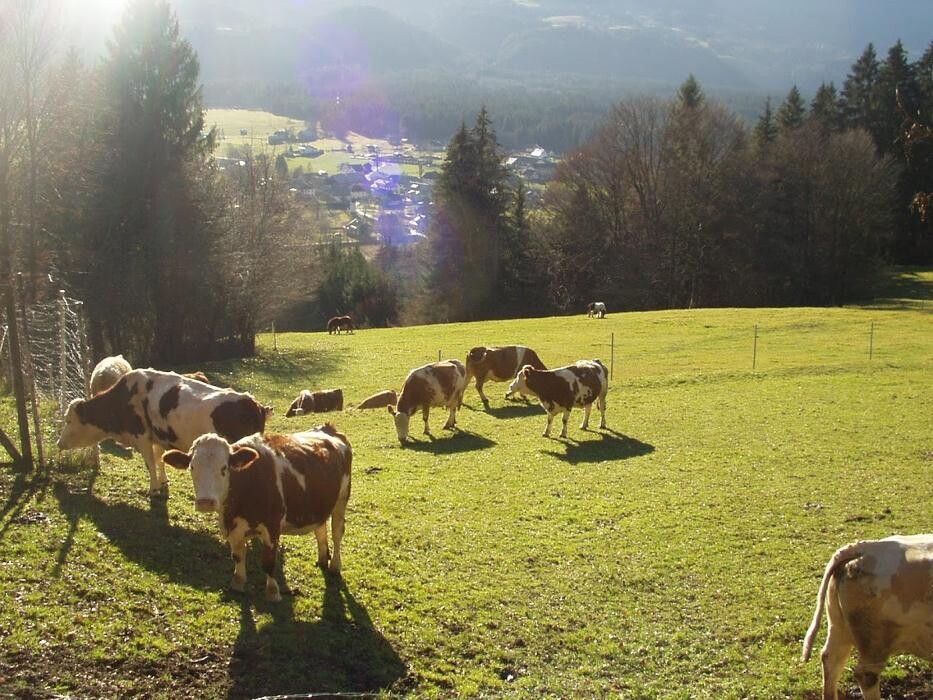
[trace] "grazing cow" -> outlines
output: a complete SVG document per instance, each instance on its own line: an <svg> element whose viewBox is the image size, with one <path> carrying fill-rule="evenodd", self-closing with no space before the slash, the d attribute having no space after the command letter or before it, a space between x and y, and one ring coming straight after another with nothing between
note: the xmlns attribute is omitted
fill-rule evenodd
<svg viewBox="0 0 933 700"><path fill-rule="evenodd" d="M124 375L132 370L131 366L122 355L107 357L100 361L94 368L92 372L89 384L89 394L92 397L110 388Z"/></svg>
<svg viewBox="0 0 933 700"><path fill-rule="evenodd" d="M537 369L547 369L534 350L523 346L485 347L479 346L470 350L466 359L467 384L471 377L476 377L476 388L484 406L488 411L489 401L482 389L484 383L488 380L500 382L513 380L518 370L527 364ZM506 400L512 395L511 391L505 394Z"/></svg>
<svg viewBox="0 0 933 700"><path fill-rule="evenodd" d="M879 678L888 658L893 655L907 653L933 661L933 533L911 536L894 536L879 540L860 541L840 548L828 562L818 591L815 614L803 642L802 661L808 661L825 604L828 621L827 639L821 653L824 700L836 700L838 680L853 646L857 649L860 658L854 674L865 700L881 700Z"/></svg>
<svg viewBox="0 0 933 700"><path fill-rule="evenodd" d="M264 430L266 415L264 408L250 394L214 387L172 372L164 372L151 369L136 369L124 375L109 389L88 400L75 399L68 407L58 445L59 449L89 447L109 436L141 453L149 470L151 495L168 494L168 486L161 458L164 449L173 448L187 450L198 436L212 431L232 440Z"/></svg>
<svg viewBox="0 0 933 700"><path fill-rule="evenodd" d="M430 407L449 407L449 417L443 428L453 430L456 426L456 411L462 403L463 393L466 387L466 371L464 365L455 359L451 359L422 366L411 371L404 382L397 406L388 406L388 411L393 415L399 441L403 445L408 441L410 417L421 408L424 422L424 434L430 435L428 424Z"/></svg>
<svg viewBox="0 0 933 700"><path fill-rule="evenodd" d="M587 305L587 317L605 318L606 313L606 307L604 302L592 302Z"/></svg>
<svg viewBox="0 0 933 700"><path fill-rule="evenodd" d="M599 359L591 361L579 361L575 364L549 371L536 369L529 365L524 366L517 374L510 387L510 392L519 391L537 396L541 404L547 412L547 423L543 436L549 437L553 419L558 413L563 413L561 437L567 438L567 427L572 407L581 405L584 409L584 419L580 429L587 429L592 405L595 400L601 413L600 428L606 428L605 416L606 396L608 389L608 370Z"/></svg>
<svg viewBox="0 0 933 700"><path fill-rule="evenodd" d="M388 406L392 406L396 405L398 400L397 393L393 390L384 390L369 397L360 403L356 408L360 410L382 408Z"/></svg>
<svg viewBox="0 0 933 700"><path fill-rule="evenodd" d="M309 431L285 435L251 435L233 443L211 432L196 439L188 452L169 450L162 456L166 463L182 470L190 467L195 491L195 506L198 511L218 513L223 535L228 543L235 565L231 588L243 592L246 582L246 544L251 537L259 537L263 544L262 564L266 575L265 593L268 600L279 601L281 597L274 573L280 535L314 533L318 546L318 565L339 573L341 566L340 546L344 531L347 503L350 495L352 451L348 439L329 423ZM332 522L333 556L328 552L327 519Z"/></svg>
<svg viewBox="0 0 933 700"><path fill-rule="evenodd" d="M329 319L327 325L327 329L329 334L335 333L339 334L340 330L344 330L348 333L352 333L355 328L352 318L348 315L336 316Z"/></svg>
<svg viewBox="0 0 933 700"><path fill-rule="evenodd" d="M336 411L343 411L343 393L341 388L332 390L312 392L308 390L302 390L299 395L292 403L286 413L286 417L300 416L306 413Z"/></svg>

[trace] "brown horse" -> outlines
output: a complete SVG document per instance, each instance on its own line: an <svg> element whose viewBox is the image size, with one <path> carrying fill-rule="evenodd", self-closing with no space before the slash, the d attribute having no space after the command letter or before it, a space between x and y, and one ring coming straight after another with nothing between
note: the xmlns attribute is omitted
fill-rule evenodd
<svg viewBox="0 0 933 700"><path fill-rule="evenodd" d="M328 333L331 334L335 333L339 334L341 330L351 333L354 331L355 327L352 319L348 314L343 316L335 316L328 320L327 327Z"/></svg>

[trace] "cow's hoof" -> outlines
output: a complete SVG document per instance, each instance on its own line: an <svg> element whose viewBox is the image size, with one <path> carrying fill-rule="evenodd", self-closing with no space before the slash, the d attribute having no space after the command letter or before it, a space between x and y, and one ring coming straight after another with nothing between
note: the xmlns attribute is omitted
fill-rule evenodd
<svg viewBox="0 0 933 700"><path fill-rule="evenodd" d="M319 568L324 569L328 568L328 566L329 554L328 557L324 558L318 558L316 564Z"/></svg>
<svg viewBox="0 0 933 700"><path fill-rule="evenodd" d="M167 500L169 495L168 491L168 487L165 486L158 489L148 491L150 499L159 500Z"/></svg>
<svg viewBox="0 0 933 700"><path fill-rule="evenodd" d="M335 574L339 574L341 569L341 563L339 558L332 560L327 568L328 572Z"/></svg>
<svg viewBox="0 0 933 700"><path fill-rule="evenodd" d="M280 602L282 598L278 585L273 581L265 586L265 596L267 601L275 603Z"/></svg>
<svg viewBox="0 0 933 700"><path fill-rule="evenodd" d="M230 588L232 590L241 593L245 591L246 585L245 579L240 579L235 576L231 579Z"/></svg>

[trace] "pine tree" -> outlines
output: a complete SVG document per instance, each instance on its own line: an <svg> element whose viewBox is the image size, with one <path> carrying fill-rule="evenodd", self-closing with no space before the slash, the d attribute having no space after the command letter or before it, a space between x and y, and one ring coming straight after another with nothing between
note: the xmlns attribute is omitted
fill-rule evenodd
<svg viewBox="0 0 933 700"><path fill-rule="evenodd" d="M776 117L777 125L780 132L786 134L791 132L800 127L803 123L806 111L804 102L796 85L794 85L779 108Z"/></svg>
<svg viewBox="0 0 933 700"><path fill-rule="evenodd" d="M823 82L819 87L811 103L809 117L827 130L833 132L841 131L842 123L842 116L838 94L833 82L827 83Z"/></svg>
<svg viewBox="0 0 933 700"><path fill-rule="evenodd" d="M755 126L754 134L757 145L760 152L765 152L777 137L778 131L771 106L771 99L769 95L765 101L764 110Z"/></svg>
<svg viewBox="0 0 933 700"><path fill-rule="evenodd" d="M906 51L899 39L889 50L885 61L880 67L875 87L875 101L877 112L872 132L880 152L902 155L903 151L896 144L900 136L901 125L904 118L898 107L898 97L909 111L915 112L919 106L920 91L914 66L909 63Z"/></svg>
<svg viewBox="0 0 933 700"><path fill-rule="evenodd" d="M875 87L878 76L879 66L876 53L873 44L869 43L863 53L853 65L850 73L844 83L842 91L842 107L844 124L848 128L862 127L870 132L877 113L875 101Z"/></svg>
<svg viewBox="0 0 933 700"><path fill-rule="evenodd" d="M111 349L128 353L137 361L179 362L204 348L205 318L211 312L213 291L220 287L210 276L219 267L210 265L220 233L217 226L206 158L213 148L214 132L204 133L203 107L198 82L199 63L189 43L181 38L177 19L163 0L132 0L115 30L102 71L102 99L100 123L100 162L94 169L99 172L97 214L86 230L80 248L85 258L83 267L89 274L82 283L96 337L104 339Z"/></svg>
<svg viewBox="0 0 933 700"><path fill-rule="evenodd" d="M704 102L705 96L695 76L691 73L678 90L677 97L678 104L682 107L690 109L698 109Z"/></svg>

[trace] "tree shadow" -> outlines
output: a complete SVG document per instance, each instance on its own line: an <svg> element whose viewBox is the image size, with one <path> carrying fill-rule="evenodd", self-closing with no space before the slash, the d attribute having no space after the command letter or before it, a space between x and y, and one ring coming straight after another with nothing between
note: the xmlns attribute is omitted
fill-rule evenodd
<svg viewBox="0 0 933 700"><path fill-rule="evenodd" d="M285 594L279 603L254 602L246 595L238 595L240 612L240 631L232 652L228 669L231 684L227 696L232 700L272 695L303 694L377 693L395 685L409 673L407 667L388 641L375 627L365 608L359 604L339 574L324 574L325 584L321 619L311 622L295 619L294 596ZM271 615L272 621L258 629L253 615L254 607L256 612Z"/></svg>
<svg viewBox="0 0 933 700"><path fill-rule="evenodd" d="M56 484L54 492L62 512L74 524L71 530L72 536L60 548L55 573L59 573L68 550L72 546L73 532L80 517L88 518L102 535L119 548L126 559L147 570L167 577L170 581L205 590L222 590L228 582L232 567L226 546L215 536L170 524L168 518L166 501L154 499L149 510L122 503L108 504L90 492L74 494L63 484Z"/></svg>
<svg viewBox="0 0 933 700"><path fill-rule="evenodd" d="M421 452L429 452L433 454L453 454L478 450L487 449L496 445L495 441L472 432L457 430L452 433L450 437L439 439L432 435L425 436L421 439L412 438L413 441L407 442L403 449Z"/></svg>
<svg viewBox="0 0 933 700"><path fill-rule="evenodd" d="M306 383L308 376L331 373L339 367L343 356L338 347L333 350L307 349L292 349L276 352L264 352L253 357L217 361L206 363L197 369L205 371L214 382L242 391L249 391L249 387L237 387L233 380L246 374L260 376L283 387Z"/></svg>
<svg viewBox="0 0 933 700"><path fill-rule="evenodd" d="M23 517L26 506L34 500L42 500L48 487L49 479L47 471L38 469L27 471L18 470L9 472L14 474L12 482L7 486L9 493L0 510L0 538L4 537L12 524L17 522Z"/></svg>
<svg viewBox="0 0 933 700"><path fill-rule="evenodd" d="M580 442L572 438L565 439L557 438L551 438L566 445L564 453L548 450L541 450L541 452L555 457L570 464L587 463L621 460L649 454L655 450L654 446L610 429L601 429L597 434L600 439ZM597 431L587 430L587 434Z"/></svg>

